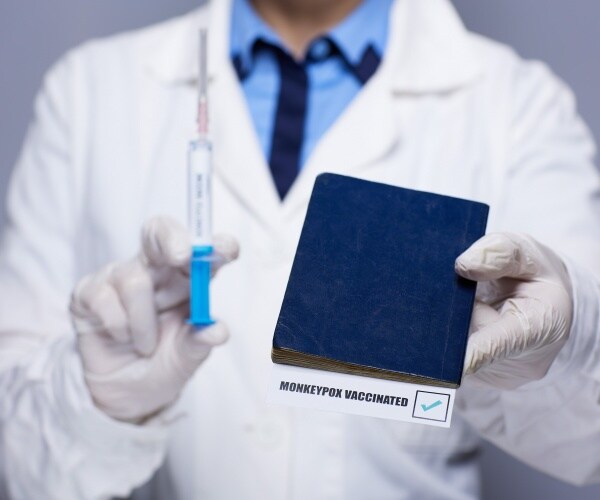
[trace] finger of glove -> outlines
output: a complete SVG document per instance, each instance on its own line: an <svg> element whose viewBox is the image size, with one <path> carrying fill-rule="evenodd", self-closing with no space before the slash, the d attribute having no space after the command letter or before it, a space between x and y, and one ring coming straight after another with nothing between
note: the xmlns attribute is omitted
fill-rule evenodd
<svg viewBox="0 0 600 500"><path fill-rule="evenodd" d="M174 272L172 269L163 271L164 275L159 278L160 285L156 288L155 301L158 311L163 312L174 308L182 304L188 300L190 295L189 275L183 272Z"/></svg>
<svg viewBox="0 0 600 500"><path fill-rule="evenodd" d="M553 338L545 338L551 327L548 323L549 316L552 316L550 308L536 300L528 299L516 299L507 301L506 305L503 309L498 320L484 326L470 335L465 358L465 374L475 373L479 369L492 363L516 357L526 351L544 343L544 341L551 342Z"/></svg>
<svg viewBox="0 0 600 500"><path fill-rule="evenodd" d="M455 264L455 270L462 277L477 281L487 281L507 277L521 279L533 278L539 272L538 253L532 240L522 235L506 233L496 233L484 236L458 257Z"/></svg>
<svg viewBox="0 0 600 500"><path fill-rule="evenodd" d="M220 269L229 263L237 259L239 255L239 244L233 236L226 234L220 234L214 236L213 243L213 250L212 254L205 256L206 260L210 262L211 266L211 277L214 277ZM187 276L189 276L189 267L185 267L184 271Z"/></svg>
<svg viewBox="0 0 600 500"><path fill-rule="evenodd" d="M154 351L158 341L158 315L155 300L154 283L151 275L148 270L138 259L116 267L112 275L112 283L119 296L120 301L126 314L134 349L143 356L150 356Z"/></svg>
<svg viewBox="0 0 600 500"><path fill-rule="evenodd" d="M186 228L173 218L163 216L159 216L151 219L145 224L142 230L142 261L151 268L160 269L166 267L182 268L188 265L191 253L191 248L189 236Z"/></svg>
<svg viewBox="0 0 600 500"><path fill-rule="evenodd" d="M175 272L168 269L164 269L155 272L155 281L160 284L157 288L155 298L159 311L164 311L175 307L188 300L190 295L189 274L189 266L185 266ZM224 266L238 257L239 253L239 246L236 240L232 237L228 235L218 235L214 237L213 248L213 254L207 257L211 263L211 278Z"/></svg>
<svg viewBox="0 0 600 500"><path fill-rule="evenodd" d="M81 335L93 333L106 333L119 343L126 343L130 341L130 332L128 328L127 316L116 291L101 274L83 279L77 286L73 294L70 309L77 332Z"/></svg>
<svg viewBox="0 0 600 500"><path fill-rule="evenodd" d="M491 306L480 301L476 301L473 310L470 325L470 333L476 332L486 326L499 320L500 318L500 313Z"/></svg>
<svg viewBox="0 0 600 500"><path fill-rule="evenodd" d="M219 270L224 266L238 258L239 254L239 244L233 236L225 234L214 235L213 246L214 259L211 266L211 277L214 277Z"/></svg>
<svg viewBox="0 0 600 500"><path fill-rule="evenodd" d="M223 344L228 340L229 334L225 324L218 322L210 326L199 329L196 329L188 325L188 328L182 329L176 339L176 345L180 363L182 367L187 373L191 374L208 356L213 347Z"/></svg>

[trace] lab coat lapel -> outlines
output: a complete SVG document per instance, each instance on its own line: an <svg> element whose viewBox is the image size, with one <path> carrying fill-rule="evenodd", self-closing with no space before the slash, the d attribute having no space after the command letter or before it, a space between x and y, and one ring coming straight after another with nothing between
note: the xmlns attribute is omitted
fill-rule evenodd
<svg viewBox="0 0 600 500"><path fill-rule="evenodd" d="M150 49L147 64L152 74L169 86L188 86L191 90L197 81L198 73L197 51L198 43L198 31L200 27L209 27L208 55L209 75L209 109L211 134L214 144L214 175L229 189L242 205L266 226L276 228L281 218L281 205L267 164L259 145L243 94L229 57L229 43L231 0L212 1L209 8L201 8L182 19L184 26L167 27L156 40L154 50ZM194 123L190 121L190 137L193 137Z"/></svg>
<svg viewBox="0 0 600 500"><path fill-rule="evenodd" d="M414 102L417 97L424 94L445 94L450 93L474 81L480 73L481 68L468 34L456 12L448 0L395 0L390 19L390 34L385 55L379 69L339 119L320 141L289 193L284 204L284 217L290 217L307 203L316 175L326 171L340 173L361 177L381 159L397 147L401 147L402 132L408 118L409 108L402 100Z"/></svg>
<svg viewBox="0 0 600 500"><path fill-rule="evenodd" d="M258 218L263 225L276 229L281 217L282 207L269 168L259 144L247 107L244 96L232 68L224 68L214 86L212 97L213 109L213 127L215 139L215 173L220 179L233 193L244 207Z"/></svg>
<svg viewBox="0 0 600 500"><path fill-rule="evenodd" d="M209 39L209 64L212 64L212 78L210 84L211 125L214 139L214 154L215 174L233 194L244 208L255 216L263 225L272 229L277 229L281 216L281 204L267 164L259 144L241 87L231 62L229 49L231 6L231 0L223 0L211 3L211 13Z"/></svg>
<svg viewBox="0 0 600 500"><path fill-rule="evenodd" d="M333 126L321 139L288 194L284 202L284 217L291 217L307 203L316 176L324 172L330 172L358 176L370 168L376 161L394 148L400 140L399 127L399 117L395 116L392 108L394 98L388 84L389 80L385 71L372 78Z"/></svg>

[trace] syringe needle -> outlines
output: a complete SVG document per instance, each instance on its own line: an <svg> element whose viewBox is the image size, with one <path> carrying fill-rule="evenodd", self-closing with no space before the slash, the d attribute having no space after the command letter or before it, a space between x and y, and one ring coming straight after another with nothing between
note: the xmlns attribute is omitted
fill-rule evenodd
<svg viewBox="0 0 600 500"><path fill-rule="evenodd" d="M207 29L201 29L199 35L199 46L198 99L198 117L197 115L198 133L200 138L205 140L208 135L208 91L207 87L208 83L207 54Z"/></svg>

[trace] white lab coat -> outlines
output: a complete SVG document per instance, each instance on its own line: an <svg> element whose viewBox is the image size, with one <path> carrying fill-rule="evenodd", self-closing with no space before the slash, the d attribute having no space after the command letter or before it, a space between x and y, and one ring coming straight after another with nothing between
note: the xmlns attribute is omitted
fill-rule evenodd
<svg viewBox="0 0 600 500"><path fill-rule="evenodd" d="M478 496L478 474L475 456L479 433L531 465L577 484L600 480L600 342L598 333L600 294L590 272L600 273L600 182L592 160L595 146L575 111L573 96L542 64L522 62L510 49L466 31L447 0L398 0L393 9L390 44L380 69L318 144L285 201L280 204L227 52L229 1L222 0L180 18L138 32L89 43L69 53L48 74L36 104L36 115L9 190L8 221L0 253L0 450L0 461L5 489L16 499L95 499L127 494L159 471L135 499L466 499ZM406 187L483 201L491 205L490 231L526 231L567 257L575 295L576 318L569 341L545 378L510 393L477 388L466 382L459 391L458 410L450 430L338 414L268 406L265 401L272 335L314 178L322 171L338 172ZM223 270L212 284L213 312L230 326L231 338L199 370L174 408L141 427L115 422L95 409L86 390L67 310L70 292L78 279L111 261L128 259L138 250L140 226L150 216L168 213L185 223L186 147L194 132L196 28L210 25L210 100L215 149L215 231L234 234L241 242L241 259Z"/></svg>

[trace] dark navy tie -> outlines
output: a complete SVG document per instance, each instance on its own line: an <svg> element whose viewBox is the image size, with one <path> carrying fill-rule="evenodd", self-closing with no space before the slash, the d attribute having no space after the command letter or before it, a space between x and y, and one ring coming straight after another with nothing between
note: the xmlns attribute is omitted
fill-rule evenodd
<svg viewBox="0 0 600 500"><path fill-rule="evenodd" d="M284 199L299 172L303 142L307 107L308 81L306 66L312 62L336 55L343 57L342 53L333 41L328 38L323 38L316 43L326 43L327 49L322 51L322 57L312 57L309 52L306 62L300 63L296 61L286 52L280 48L260 40L256 41L252 51L265 49L273 51L276 56L280 72L280 87L274 123L269 163L270 168L280 199ZM370 45L365 51L358 65L352 65L344 59L349 69L360 82L364 85L375 72L380 62L380 58ZM242 65L239 57L234 57L233 63L240 80L243 81L247 74Z"/></svg>
<svg viewBox="0 0 600 500"><path fill-rule="evenodd" d="M269 164L279 196L283 200L299 172L301 153L304 137L304 130L307 104L308 80L305 66L293 60L291 56L281 50L276 50L280 73L280 88L274 125Z"/></svg>

